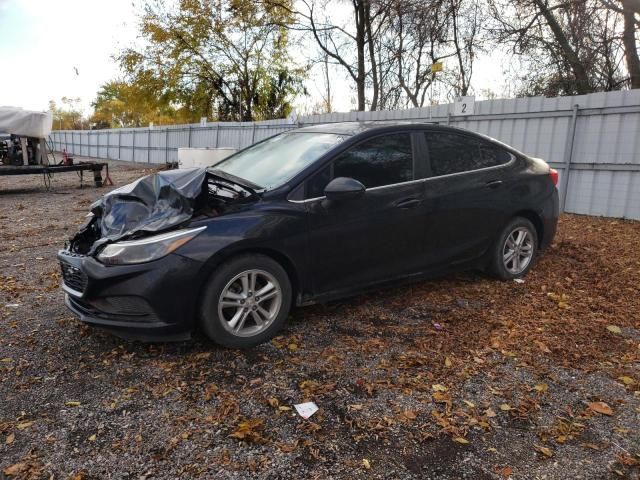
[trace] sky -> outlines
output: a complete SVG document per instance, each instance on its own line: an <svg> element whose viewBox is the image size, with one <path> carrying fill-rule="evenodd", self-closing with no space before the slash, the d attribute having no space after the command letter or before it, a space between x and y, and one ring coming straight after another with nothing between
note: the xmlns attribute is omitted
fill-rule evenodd
<svg viewBox="0 0 640 480"><path fill-rule="evenodd" d="M0 56L3 66L0 81L0 106L17 106L32 110L47 110L51 99L60 105L62 97L80 98L82 111L88 115L92 110L91 105L101 85L119 75L119 69L112 56L136 41L137 8L133 0L0 0ZM479 92L486 87L498 92L503 89L500 63L506 59L486 56L478 59L474 68L473 86ZM342 72L333 72L332 77L333 101L334 111L348 111L355 107L355 95L348 86ZM314 98L298 99L298 110L305 110L317 102L322 84L319 70L307 83L307 88Z"/></svg>
<svg viewBox="0 0 640 480"><path fill-rule="evenodd" d="M3 65L0 80L0 106L17 106L33 110L47 110L50 99L59 104L61 97L80 97L83 110L90 111L90 106L101 84L118 75L118 68L111 56L136 38L134 7L131 0L0 0L0 56Z"/></svg>

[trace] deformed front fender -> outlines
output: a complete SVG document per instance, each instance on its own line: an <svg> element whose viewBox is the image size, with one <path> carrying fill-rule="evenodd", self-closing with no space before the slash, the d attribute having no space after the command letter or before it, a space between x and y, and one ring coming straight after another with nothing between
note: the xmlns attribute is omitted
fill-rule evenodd
<svg viewBox="0 0 640 480"><path fill-rule="evenodd" d="M276 204L265 208L257 208L213 218L193 221L190 227L207 226L205 231L176 251L180 255L201 262L203 266L200 273L200 280L203 285L214 272L217 266L233 256L250 252L261 253L269 256L280 263L287 272L298 293L310 291L309 255L307 241L305 207L287 202L279 208Z"/></svg>

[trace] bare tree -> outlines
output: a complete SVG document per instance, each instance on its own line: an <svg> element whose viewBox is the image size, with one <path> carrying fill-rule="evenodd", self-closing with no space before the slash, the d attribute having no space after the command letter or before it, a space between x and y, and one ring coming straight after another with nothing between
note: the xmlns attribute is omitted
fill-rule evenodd
<svg viewBox="0 0 640 480"><path fill-rule="evenodd" d="M446 2L442 0L430 2L409 2L397 1L394 7L393 31L389 39L391 55L396 64L397 80L410 104L415 107L424 107L426 95L435 78L431 65L453 55L445 52L442 48L447 40L447 31L448 23Z"/></svg>
<svg viewBox="0 0 640 480"><path fill-rule="evenodd" d="M624 29L623 38L627 68L629 72L631 88L640 88L640 58L638 54L638 49L636 35L636 29L638 29L638 22L635 15L640 12L640 0L622 0L624 20Z"/></svg>
<svg viewBox="0 0 640 480"><path fill-rule="evenodd" d="M611 12L601 0L490 0L491 11L497 23L492 30L494 42L510 43L514 54L529 58L533 67L522 93L529 94L580 94L621 88L625 83L626 76L623 64L619 61L622 57L623 47L619 30L619 16Z"/></svg>
<svg viewBox="0 0 640 480"><path fill-rule="evenodd" d="M454 93L461 96L465 96L469 93L473 71L473 67L477 52L482 48L481 27L484 17L481 7L477 1L461 0L449 0L449 15L451 27L453 45L457 62L458 70L457 75L455 75Z"/></svg>
<svg viewBox="0 0 640 480"><path fill-rule="evenodd" d="M321 3L317 0L299 0L297 10L291 10L297 15L298 23L292 28L310 34L322 54L328 58L328 62L344 70L355 86L358 110L365 110L367 103L367 83L373 85L373 94L370 106L372 110L376 110L379 91L377 60L373 46L378 29L379 19L384 16L385 10L367 0L351 0L348 18L339 19L339 15L331 15L336 12L341 13L341 9L336 9L332 2ZM319 13L319 4L323 11Z"/></svg>
<svg viewBox="0 0 640 480"><path fill-rule="evenodd" d="M379 50L385 54L386 63L393 66L394 76L384 79L389 86L381 82L381 91L393 91L393 84L397 85L396 98L400 92L399 103L416 107L424 106L430 89L436 81L446 86L452 96L465 95L470 92L473 66L478 50L482 48L482 14L478 0L397 0L390 5L388 25L380 37L382 44ZM436 74L432 71L431 65L450 59L444 72ZM386 64L380 61L378 66Z"/></svg>

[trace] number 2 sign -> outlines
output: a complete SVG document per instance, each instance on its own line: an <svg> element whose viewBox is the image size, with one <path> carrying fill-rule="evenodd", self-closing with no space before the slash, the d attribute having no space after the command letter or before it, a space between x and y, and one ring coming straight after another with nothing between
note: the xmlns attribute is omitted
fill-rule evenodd
<svg viewBox="0 0 640 480"><path fill-rule="evenodd" d="M474 110L475 98L474 96L463 96L465 97L460 97L454 102L453 115L470 115L474 114Z"/></svg>

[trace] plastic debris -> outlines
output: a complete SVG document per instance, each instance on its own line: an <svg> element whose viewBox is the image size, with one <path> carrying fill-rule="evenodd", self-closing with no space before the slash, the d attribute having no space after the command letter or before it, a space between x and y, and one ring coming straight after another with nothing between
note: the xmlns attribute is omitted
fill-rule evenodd
<svg viewBox="0 0 640 480"><path fill-rule="evenodd" d="M442 330L443 328L441 324L437 323L432 323L433 327L437 330Z"/></svg>
<svg viewBox="0 0 640 480"><path fill-rule="evenodd" d="M515 278L514 281L515 283L522 284L526 282L523 279L519 278Z"/></svg>
<svg viewBox="0 0 640 480"><path fill-rule="evenodd" d="M319 408L314 402L305 402L307 403L298 404L294 405L295 409L302 418L306 419L310 418L313 414L317 412Z"/></svg>

